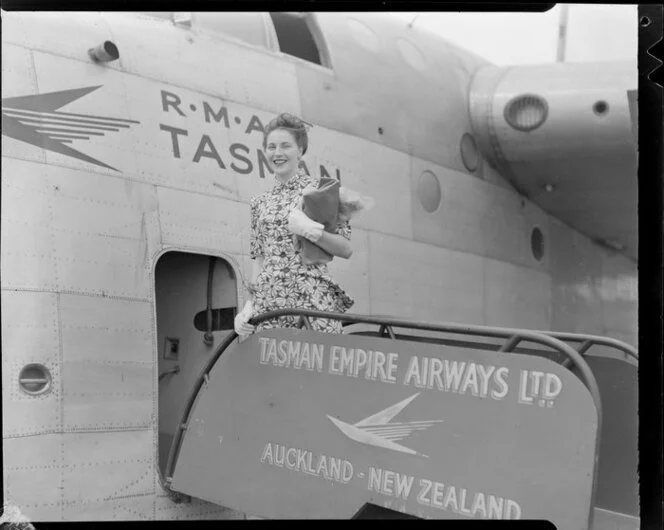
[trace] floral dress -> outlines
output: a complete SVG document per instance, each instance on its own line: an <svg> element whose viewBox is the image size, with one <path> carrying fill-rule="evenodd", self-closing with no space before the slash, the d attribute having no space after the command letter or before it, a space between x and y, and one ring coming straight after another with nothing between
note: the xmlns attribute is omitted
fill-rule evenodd
<svg viewBox="0 0 664 530"><path fill-rule="evenodd" d="M288 228L288 217L290 210L301 205L302 193L307 186L317 184L317 180L300 170L284 184L277 180L272 189L252 198L250 202L251 220L250 258L264 257L264 265L256 281L253 302L254 315L268 311L285 308L297 308L336 312L345 312L355 303L328 274L327 264L303 264L299 253L295 250L292 232ZM256 326L256 331L269 328L300 327L300 316L286 316L263 322ZM335 320L311 318L310 322L315 331L341 333L341 323ZM337 224L337 233L350 240L351 228L347 220Z"/></svg>

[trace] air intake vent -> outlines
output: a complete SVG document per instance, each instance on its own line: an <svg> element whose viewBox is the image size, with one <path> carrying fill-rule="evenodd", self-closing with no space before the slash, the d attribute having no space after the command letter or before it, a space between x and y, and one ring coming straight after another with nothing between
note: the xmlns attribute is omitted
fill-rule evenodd
<svg viewBox="0 0 664 530"><path fill-rule="evenodd" d="M548 106L546 102L542 97L536 95L528 94L518 96L509 101L505 107L504 116L506 121L515 129L522 131L531 131L542 125L546 119L548 114Z"/></svg>

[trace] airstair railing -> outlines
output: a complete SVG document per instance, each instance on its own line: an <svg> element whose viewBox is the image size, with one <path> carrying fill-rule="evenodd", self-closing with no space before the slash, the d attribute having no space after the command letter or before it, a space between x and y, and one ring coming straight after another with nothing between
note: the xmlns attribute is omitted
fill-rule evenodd
<svg viewBox="0 0 664 530"><path fill-rule="evenodd" d="M563 341L580 342L584 353L594 344L612 345L630 355L629 348L622 343L601 337L510 328L441 322L433 323L406 320L393 317L335 313L313 310L293 308L266 312L252 318L249 323L254 325L283 316L300 316L300 328L312 329L310 318L318 318L338 320L345 324L372 324L380 326L378 336L399 340L392 328L405 328L417 330L503 339L505 340L498 352L518 353L517 345L523 342L531 342L548 347L564 355L565 359L562 364L567 368L576 367L576 374L589 391L596 407L598 420L597 433L601 432L602 410L599 389L592 371L580 352ZM202 370L185 404L181 421L175 434L169 453L165 473L166 487L170 486L174 469L185 432L201 389L208 381L210 372L223 353L235 340L238 335L232 330L220 344ZM596 460L599 454L599 435L596 441ZM596 484L597 466L595 466L595 475L593 483ZM593 487L593 506L595 488ZM407 336L402 340L410 340Z"/></svg>
<svg viewBox="0 0 664 530"><path fill-rule="evenodd" d="M238 336L236 332L232 330L219 345L202 370L200 375L196 380L190 393L186 401L182 416L170 447L164 474L165 481L165 485L170 488L172 476L184 433L187 429L191 413L193 410L196 399L203 385L207 383L209 377L209 373L225 350L233 343Z"/></svg>
<svg viewBox="0 0 664 530"><path fill-rule="evenodd" d="M561 332L546 331L536 330L535 332L551 336L565 342L580 343L577 352L582 355L586 354L591 347L596 346L603 346L619 350L624 354L625 358L631 358L638 362L638 352L634 347L624 342L612 338L593 335ZM562 364L569 368L569 361L566 359Z"/></svg>
<svg viewBox="0 0 664 530"><path fill-rule="evenodd" d="M604 336L540 330L533 329L528 331L553 337L567 343L580 343L576 351L584 357L593 346L612 348L623 353L625 362L631 360L638 364L638 352L636 348L622 341ZM473 343L466 341L461 342L450 339L431 340L441 344L471 348L485 349L495 351L507 351L516 353L535 354L541 354L541 351L517 346L519 341L498 346L485 343ZM377 335L383 337L391 331L391 327L381 325ZM572 358L566 357L560 364L569 369L574 363ZM415 340L426 341L431 337L407 336L402 340ZM365 332L355 332L352 334L368 334ZM398 339L403 337L395 337Z"/></svg>

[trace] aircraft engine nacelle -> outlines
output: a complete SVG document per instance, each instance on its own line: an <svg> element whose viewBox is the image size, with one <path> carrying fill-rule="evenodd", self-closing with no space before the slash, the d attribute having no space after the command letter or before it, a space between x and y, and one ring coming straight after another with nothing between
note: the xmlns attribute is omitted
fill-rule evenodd
<svg viewBox="0 0 664 530"><path fill-rule="evenodd" d="M637 73L635 63L561 63L507 67L482 66L475 74L471 83L469 98L471 121L478 146L488 161L520 191L551 213L593 238L614 243L614 247L635 252L636 200L637 108L636 97Z"/></svg>
<svg viewBox="0 0 664 530"><path fill-rule="evenodd" d="M546 161L559 157L586 158L618 152L628 154L634 151L636 115L631 117L627 91L636 90L636 72L630 63L583 64L557 63L545 65L509 67L483 67L476 72L470 88L470 111L472 123L480 149L497 167L507 164L517 171L520 163Z"/></svg>

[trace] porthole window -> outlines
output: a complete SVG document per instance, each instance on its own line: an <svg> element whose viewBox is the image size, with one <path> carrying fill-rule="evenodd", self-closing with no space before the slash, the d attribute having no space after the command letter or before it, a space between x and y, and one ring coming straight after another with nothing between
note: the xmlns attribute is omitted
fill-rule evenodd
<svg viewBox="0 0 664 530"><path fill-rule="evenodd" d="M531 233L531 249L533 256L538 262L543 260L544 255L544 236L541 230L536 226Z"/></svg>
<svg viewBox="0 0 664 530"><path fill-rule="evenodd" d="M418 196L421 205L426 212L433 213L438 209L441 201L441 189L440 184L436 175L430 171L424 171L420 177L418 185Z"/></svg>
<svg viewBox="0 0 664 530"><path fill-rule="evenodd" d="M542 97L531 94L525 94L516 97L509 101L505 107L504 116L507 123L515 129L522 131L531 131L541 126L546 120L548 113L548 105Z"/></svg>
<svg viewBox="0 0 664 530"><path fill-rule="evenodd" d="M603 100L598 100L593 106L593 111L596 115L601 116L607 114L609 110L609 106L607 102Z"/></svg>
<svg viewBox="0 0 664 530"><path fill-rule="evenodd" d="M473 172L477 169L479 162L479 155L475 140L472 135L465 133L462 137L460 147L461 156L463 164L469 171Z"/></svg>
<svg viewBox="0 0 664 530"><path fill-rule="evenodd" d="M19 375L19 386L24 393L31 395L40 395L50 391L52 379L50 372L44 365L35 363L26 365L21 371Z"/></svg>

